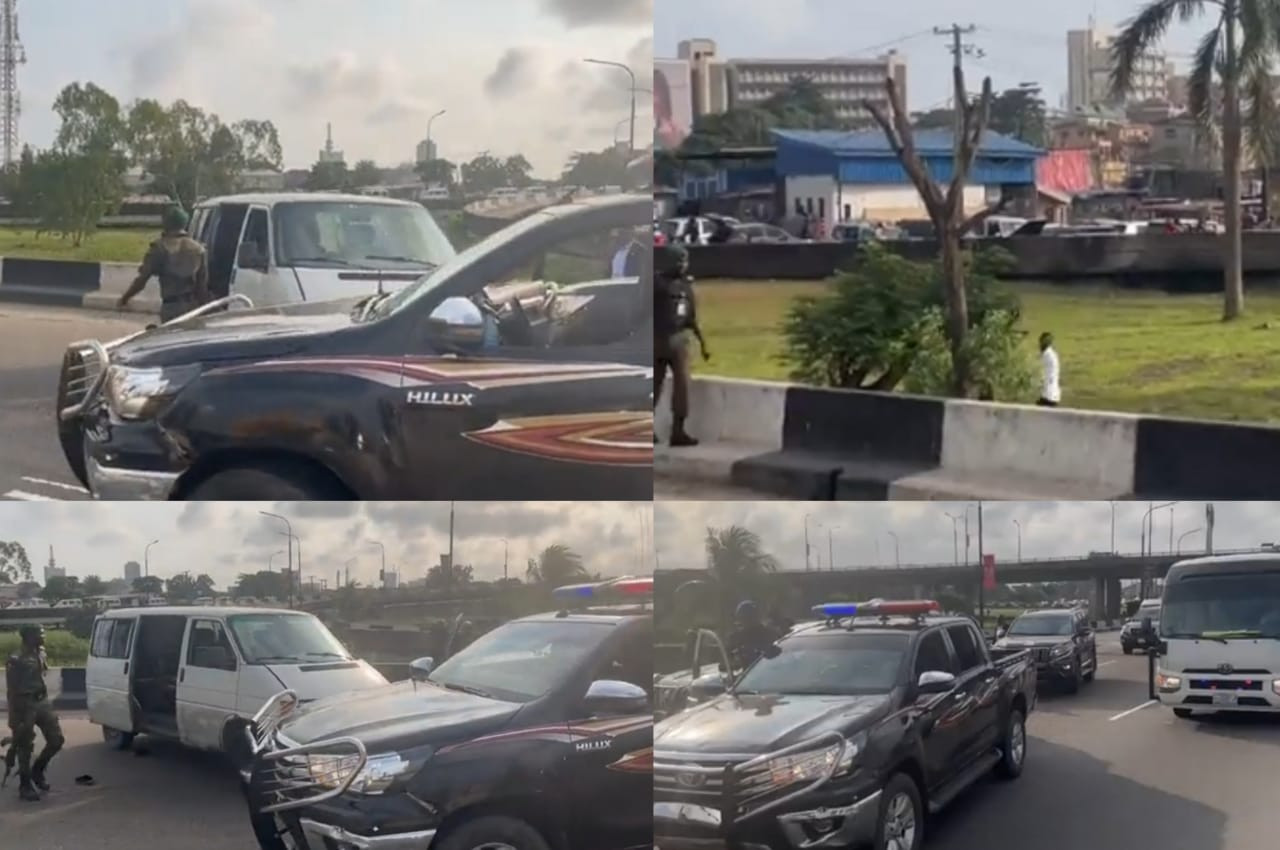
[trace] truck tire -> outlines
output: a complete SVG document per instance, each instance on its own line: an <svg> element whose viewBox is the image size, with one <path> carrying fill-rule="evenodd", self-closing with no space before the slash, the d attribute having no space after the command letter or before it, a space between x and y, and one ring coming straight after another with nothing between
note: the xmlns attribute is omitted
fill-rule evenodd
<svg viewBox="0 0 1280 850"><path fill-rule="evenodd" d="M1020 708L1011 707L1001 741L1002 757L996 768L997 775L1005 779L1016 779L1022 774L1025 760L1026 746L1025 716Z"/></svg>
<svg viewBox="0 0 1280 850"><path fill-rule="evenodd" d="M1131 655L1133 651L1133 648L1127 645L1122 645L1122 650L1125 655Z"/></svg>
<svg viewBox="0 0 1280 850"><path fill-rule="evenodd" d="M1193 713L1191 709L1183 708L1173 708L1173 712L1175 716L1181 719L1192 719Z"/></svg>
<svg viewBox="0 0 1280 850"><path fill-rule="evenodd" d="M539 833L524 821L504 816L482 816L463 823L449 832L441 843L439 850L501 850L506 847L512 850L550 850L549 846Z"/></svg>
<svg viewBox="0 0 1280 850"><path fill-rule="evenodd" d="M1084 681L1091 682L1094 680L1097 670L1097 659L1096 650L1094 650L1091 655L1092 664L1089 672L1084 675Z"/></svg>
<svg viewBox="0 0 1280 850"><path fill-rule="evenodd" d="M186 498L192 501L247 501L262 500L341 501L350 500L350 495L325 474L304 464L283 461L266 463L256 466L232 468L215 473L195 486Z"/></svg>
<svg viewBox="0 0 1280 850"><path fill-rule="evenodd" d="M102 726L102 733L104 742L113 749L122 751L129 750L135 738L135 734L131 732L125 732L108 727Z"/></svg>
<svg viewBox="0 0 1280 850"><path fill-rule="evenodd" d="M1077 693L1081 688L1083 679L1081 669L1081 660L1078 656L1074 661L1071 678L1067 680L1066 687L1068 693L1073 694Z"/></svg>
<svg viewBox="0 0 1280 850"><path fill-rule="evenodd" d="M907 774L899 773L892 775L882 792L875 838L874 850L919 850L923 846L924 832L924 811L919 790L914 781Z"/></svg>

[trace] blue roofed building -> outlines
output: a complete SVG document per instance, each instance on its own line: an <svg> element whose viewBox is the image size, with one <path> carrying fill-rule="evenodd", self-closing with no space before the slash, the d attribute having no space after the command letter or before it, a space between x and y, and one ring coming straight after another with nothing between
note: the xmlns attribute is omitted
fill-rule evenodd
<svg viewBox="0 0 1280 850"><path fill-rule="evenodd" d="M776 142L776 171L789 215L800 210L831 225L848 221L891 222L927 218L927 211L907 173L880 130L848 132L774 129L772 133ZM1006 195L1025 196L1035 202L1036 166L1045 151L1012 138L988 131L984 137L964 191L965 214L976 213ZM942 184L950 181L953 171L953 133L946 130L928 130L915 133L915 146L931 175Z"/></svg>

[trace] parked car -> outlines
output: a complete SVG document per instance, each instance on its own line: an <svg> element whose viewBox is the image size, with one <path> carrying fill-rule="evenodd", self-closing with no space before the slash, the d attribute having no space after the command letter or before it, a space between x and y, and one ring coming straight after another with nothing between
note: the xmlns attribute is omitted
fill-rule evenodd
<svg viewBox="0 0 1280 850"><path fill-rule="evenodd" d="M1031 653L1040 680L1063 685L1072 693L1078 691L1084 682L1093 681L1097 670L1096 637L1086 609L1081 608L1064 608L1032 611L1022 614L1011 623L1004 637L994 645L998 649L1027 650Z"/></svg>
<svg viewBox="0 0 1280 850"><path fill-rule="evenodd" d="M1158 631L1161 604L1159 599L1148 599L1141 602L1135 612L1134 616L1122 625L1121 636L1121 644L1124 654L1131 654L1136 648L1148 649L1154 636ZM1150 633L1144 629L1144 622L1149 619L1154 631Z"/></svg>
<svg viewBox="0 0 1280 850"><path fill-rule="evenodd" d="M635 850L652 847L652 687L653 665L652 579L624 579L559 589L565 609L510 621L485 634L437 666L430 657L413 662L413 679L343 698L302 705L289 690L280 694L254 719L254 762L243 772L252 826L261 850L301 847L438 850L537 850ZM621 595L636 601L607 604Z"/></svg>
<svg viewBox="0 0 1280 850"><path fill-rule="evenodd" d="M1025 720L1036 704L1035 672L1025 652L1006 652L995 658L970 618L938 616L939 604L930 601L833 603L816 607L820 621L795 627L733 682L725 681L720 696L660 721L654 729L654 842L665 850L720 846L797 850L818 846L913 850L923 847L926 813L938 811L991 771L1012 779L1022 774L1026 750Z"/></svg>

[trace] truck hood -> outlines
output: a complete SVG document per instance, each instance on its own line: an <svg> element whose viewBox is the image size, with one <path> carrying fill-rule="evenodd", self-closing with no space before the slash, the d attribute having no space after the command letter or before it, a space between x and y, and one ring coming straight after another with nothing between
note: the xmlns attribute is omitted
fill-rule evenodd
<svg viewBox="0 0 1280 850"><path fill-rule="evenodd" d="M406 682L327 698L303 706L280 727L280 733L296 744L306 744L325 739L350 736L361 740L369 752L394 751L431 744L440 745L485 734L506 724L521 709L520 705L449 690L429 683Z"/></svg>
<svg viewBox="0 0 1280 850"><path fill-rule="evenodd" d="M736 695L726 694L702 705L666 719L656 725L654 733L655 750L694 754L760 754L791 745L830 731L851 735L870 725L886 713L891 703L890 695L860 696L822 696Z"/></svg>
<svg viewBox="0 0 1280 850"><path fill-rule="evenodd" d="M1019 649L1050 648L1070 643L1071 638L1067 636L1043 636L1030 635L1026 636L1017 636L1002 638L993 645L998 649Z"/></svg>
<svg viewBox="0 0 1280 850"><path fill-rule="evenodd" d="M384 676L366 662L358 660L336 661L329 662L292 664L272 664L266 665L270 671L286 688L295 692L301 700L306 702L373 688L385 687L388 683Z"/></svg>
<svg viewBox="0 0 1280 850"><path fill-rule="evenodd" d="M285 355L303 350L313 339L355 325L352 313L356 299L321 303L307 303L275 308L221 312L198 317L187 321L159 326L124 343L112 352L112 362L137 367L151 367L198 362L211 362Z"/></svg>

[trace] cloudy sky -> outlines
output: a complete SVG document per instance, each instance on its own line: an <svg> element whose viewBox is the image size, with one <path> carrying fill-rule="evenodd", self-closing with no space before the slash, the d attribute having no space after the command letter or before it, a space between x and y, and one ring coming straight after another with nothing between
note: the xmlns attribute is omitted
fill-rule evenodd
<svg viewBox="0 0 1280 850"><path fill-rule="evenodd" d="M838 0L656 0L654 31L656 55L674 58L678 41L695 36L716 39L720 55L726 58L874 56L895 48L907 58L909 108L916 110L945 106L951 89L949 41L933 34L932 27L975 24L979 29L969 38L986 56L969 60L971 89L979 89L981 76L991 76L997 91L1033 80L1045 88L1047 102L1056 108L1067 87L1066 31L1084 28L1092 11L1099 24L1117 28L1140 8L1139 0L1095 0L1083 3L1065 3L1054 0L990 0L961 7L947 0L913 0L903 3L879 3L874 6ZM1165 48L1181 66L1208 25L1202 22L1171 29Z"/></svg>
<svg viewBox="0 0 1280 850"><path fill-rule="evenodd" d="M704 541L707 527L745 526L760 536L767 551L779 558L785 569L803 569L806 514L814 566L830 564L829 548L837 566L893 566L895 555L894 531L898 538L901 563L950 563L958 549L963 560L965 503L932 502L840 503L761 502L658 503L654 519L656 548L660 569L705 567ZM1023 558L1076 556L1111 548L1112 506L1106 502L991 502L983 504L984 548L1000 561L1016 561L1020 522ZM1214 549L1253 548L1264 542L1280 542L1280 503L1268 502L1215 503ZM1204 552L1205 502L1182 502L1154 511L1153 552L1168 552L1171 521L1175 551L1180 541L1183 553ZM1151 503L1115 503L1115 550L1138 554L1143 520ZM977 558L977 503L969 503L970 557ZM962 518L954 525L947 513Z"/></svg>
<svg viewBox="0 0 1280 850"><path fill-rule="evenodd" d="M179 572L208 573L222 589L240 573L266 569L274 552L274 569L283 569L286 563L284 523L259 515L261 509L287 517L302 545L302 576L333 579L352 557L351 578L367 585L376 584L381 559L377 539L385 545L388 569L398 565L403 582L418 579L448 551L449 502L315 503L236 503L0 502L0 540L21 542L31 559L36 580L41 580L51 543L59 566L78 576L96 574L105 579L121 577L126 560L142 561L149 540L161 541L150 549L150 573L166 578ZM505 538L509 543L509 575L523 578L526 561L549 545L563 542L581 555L588 570L606 575L636 574L643 541L647 553L652 516L650 503L458 502L455 517L455 560L473 566L475 579L502 578Z"/></svg>
<svg viewBox="0 0 1280 850"><path fill-rule="evenodd" d="M24 106L21 139L38 147L49 144L57 129L51 105L59 89L73 81L93 81L126 102L141 97L189 100L230 122L245 118L270 119L278 126L288 167L310 167L324 143L326 122L333 122L336 146L345 151L348 164L369 157L386 166L411 160L432 113L447 110L431 127L442 156L458 162L486 150L495 155L526 154L538 176L555 177L573 150L599 150L626 136L631 87L623 70L584 64L584 57L627 63L647 80L652 56L652 0L266 0L19 0L20 33L29 61L18 73ZM651 140L651 96L641 92L637 139Z"/></svg>

